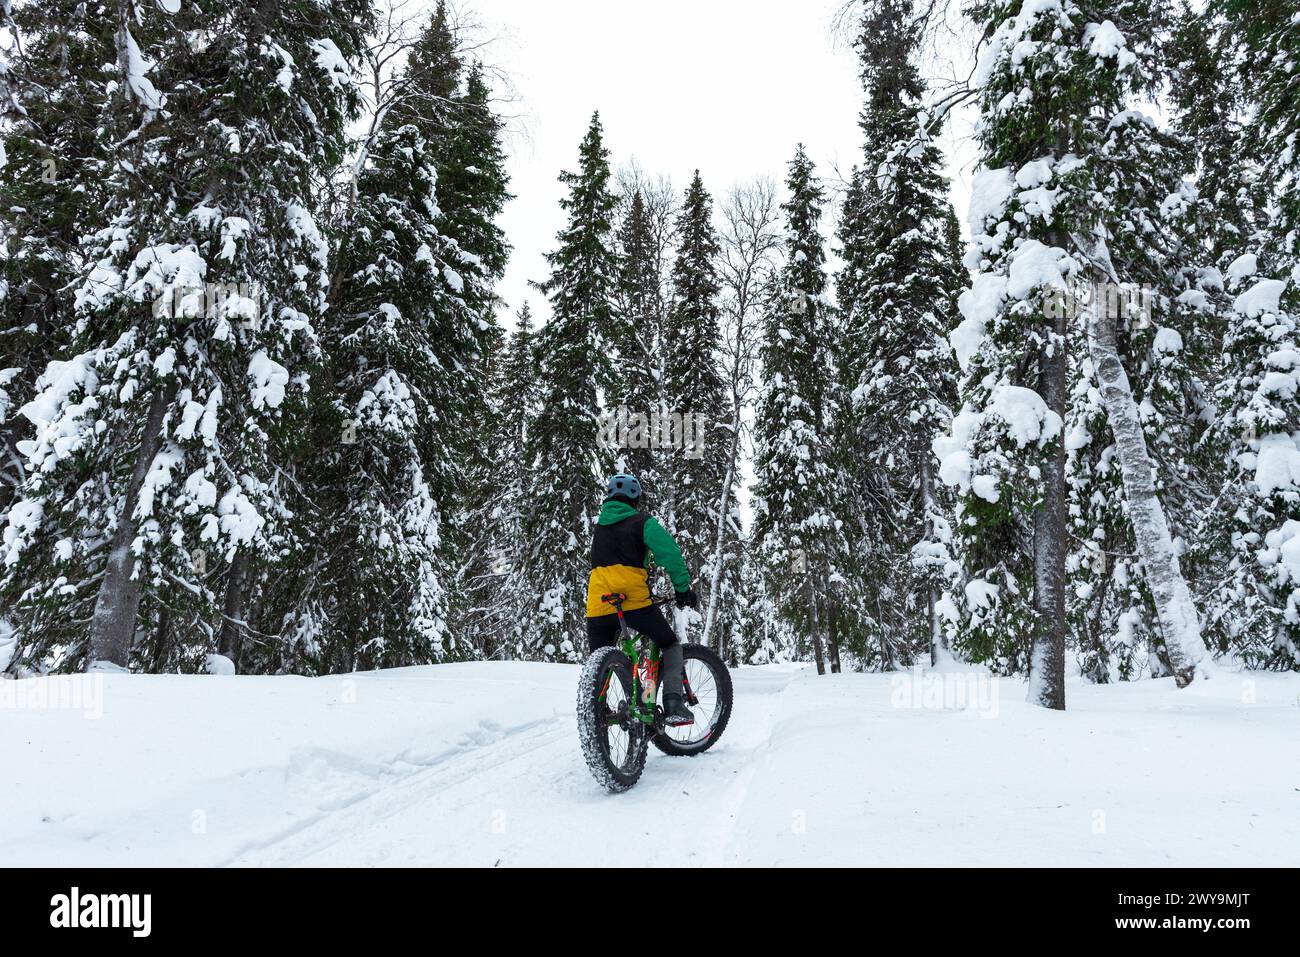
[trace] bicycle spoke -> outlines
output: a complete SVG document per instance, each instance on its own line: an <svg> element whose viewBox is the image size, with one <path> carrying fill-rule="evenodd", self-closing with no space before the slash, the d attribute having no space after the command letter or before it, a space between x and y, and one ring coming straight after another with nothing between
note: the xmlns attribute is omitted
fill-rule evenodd
<svg viewBox="0 0 1300 957"><path fill-rule="evenodd" d="M685 662L684 679L697 703L688 706L696 718L695 724L668 728L668 735L679 744L685 746L698 743L709 735L717 719L720 709L720 700L716 677L708 664L697 659L689 659Z"/></svg>

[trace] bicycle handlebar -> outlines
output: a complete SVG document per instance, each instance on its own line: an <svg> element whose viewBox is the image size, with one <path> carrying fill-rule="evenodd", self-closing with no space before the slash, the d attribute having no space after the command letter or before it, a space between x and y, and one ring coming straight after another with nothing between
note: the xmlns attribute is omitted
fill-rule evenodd
<svg viewBox="0 0 1300 957"><path fill-rule="evenodd" d="M669 594L657 597L651 595L651 606L662 606L672 603L675 599L674 595ZM608 594L602 596L602 601L608 604L614 605L618 609L623 601L627 599L622 595L616 595Z"/></svg>

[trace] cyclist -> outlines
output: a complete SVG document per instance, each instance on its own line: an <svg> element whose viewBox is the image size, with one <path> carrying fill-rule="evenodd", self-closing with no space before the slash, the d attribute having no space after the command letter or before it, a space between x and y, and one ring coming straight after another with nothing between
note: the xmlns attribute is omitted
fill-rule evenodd
<svg viewBox="0 0 1300 957"><path fill-rule="evenodd" d="M676 591L677 607L696 607L698 599L690 584L690 576L677 543L656 519L638 508L644 502L640 482L633 474L619 473L609 479L605 498L592 539L592 569L588 584L586 619L590 650L613 645L620 631L614 607L601 599L603 595L620 593L626 596L622 603L623 615L629 627L652 640L661 652L664 695L663 704L666 723L676 727L694 722L683 696L683 656L678 637L649 596L648 571L651 561L666 570Z"/></svg>

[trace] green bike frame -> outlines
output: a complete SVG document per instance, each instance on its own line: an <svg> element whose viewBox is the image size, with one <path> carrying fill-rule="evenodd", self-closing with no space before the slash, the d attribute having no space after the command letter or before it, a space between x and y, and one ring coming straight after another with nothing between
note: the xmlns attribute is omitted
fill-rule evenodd
<svg viewBox="0 0 1300 957"><path fill-rule="evenodd" d="M633 664L632 692L627 716L650 726L654 726L656 719L655 713L660 657L660 650L652 641L649 655L642 655L639 638L634 638L623 616L622 603L626 597L622 593L602 595L602 601L612 605L617 613L621 635L619 648ZM648 662L653 666L649 669L655 677L654 687L649 688L643 700L643 689L641 678L643 662ZM663 605L668 599L656 599L652 605ZM621 723L621 718L611 715L611 723ZM604 699L607 689L607 684L600 697Z"/></svg>
<svg viewBox="0 0 1300 957"><path fill-rule="evenodd" d="M642 662L638 641L627 635L621 643L622 650L633 663L632 699L629 709L629 715L647 725L653 725L655 720L655 702L658 680L654 681L656 686L648 689L648 696L643 701L643 690L641 682ZM648 659L654 666L652 670L657 679L659 669L660 653L659 648L652 644Z"/></svg>

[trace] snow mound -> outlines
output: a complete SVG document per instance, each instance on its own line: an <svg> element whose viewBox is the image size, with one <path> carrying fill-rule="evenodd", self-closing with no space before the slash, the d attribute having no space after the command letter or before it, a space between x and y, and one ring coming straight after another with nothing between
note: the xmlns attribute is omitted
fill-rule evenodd
<svg viewBox="0 0 1300 957"><path fill-rule="evenodd" d="M232 676L236 674L236 669L232 660L228 657L216 653L207 655L204 665L207 674L219 676Z"/></svg>

